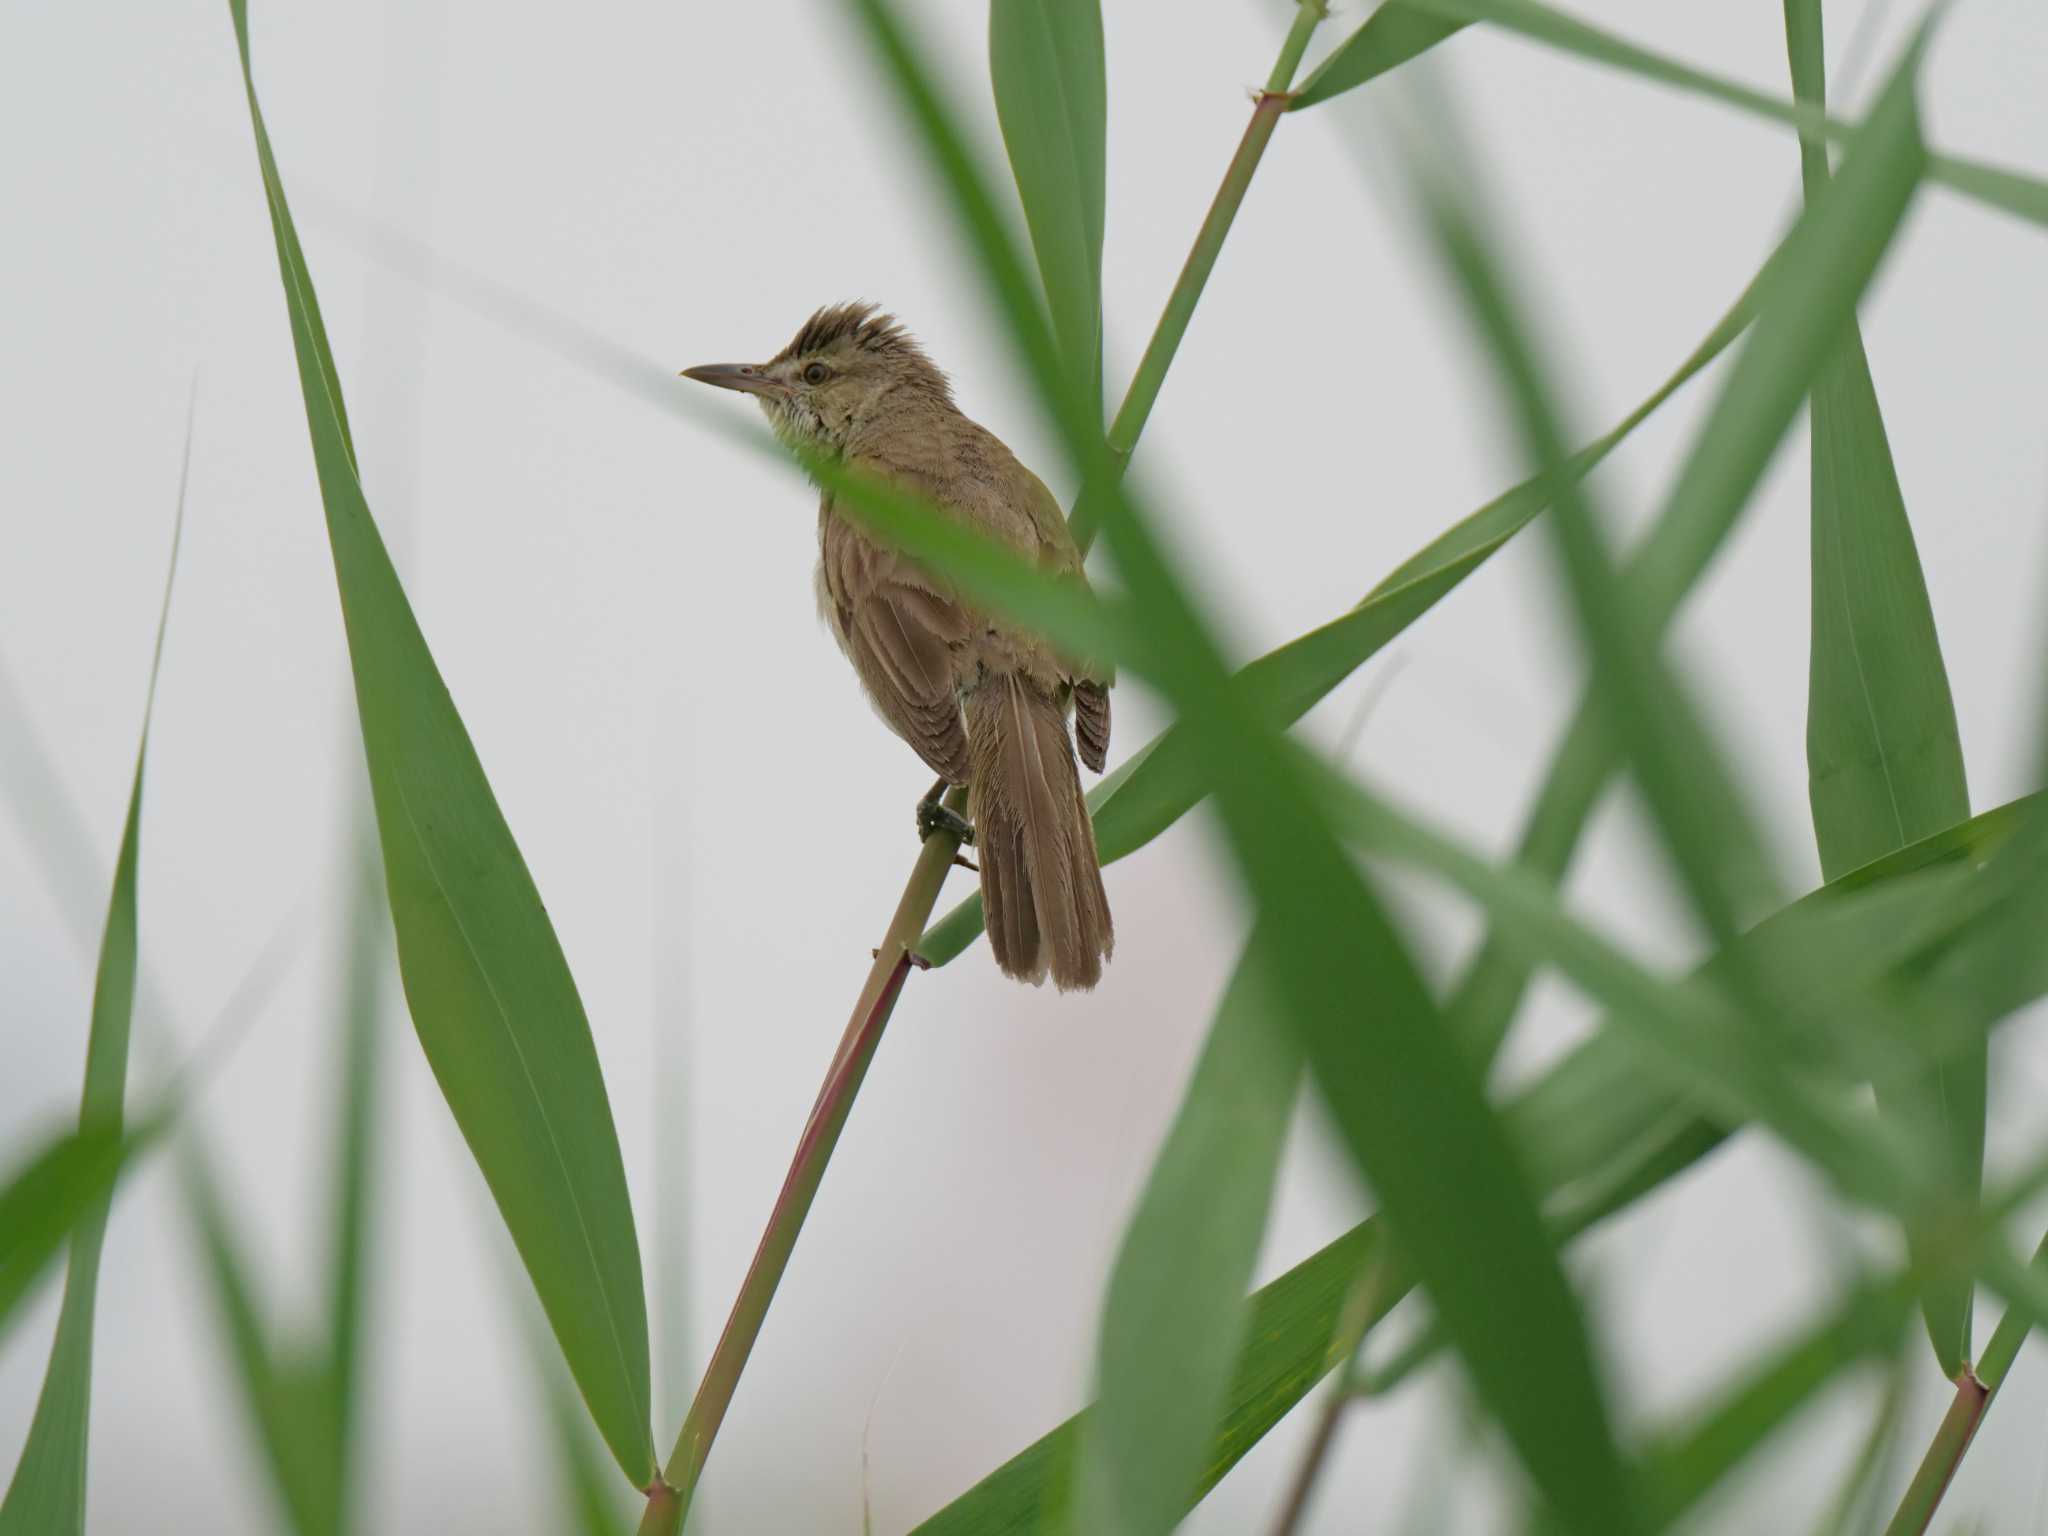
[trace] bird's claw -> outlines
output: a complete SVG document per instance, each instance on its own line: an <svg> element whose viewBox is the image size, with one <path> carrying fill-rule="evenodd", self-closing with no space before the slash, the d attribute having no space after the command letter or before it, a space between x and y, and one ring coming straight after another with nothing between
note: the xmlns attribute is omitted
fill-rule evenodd
<svg viewBox="0 0 2048 1536"><path fill-rule="evenodd" d="M926 841L937 832L953 835L962 845L971 845L974 841L974 828L968 820L950 808L934 800L919 801L916 816L919 843Z"/></svg>

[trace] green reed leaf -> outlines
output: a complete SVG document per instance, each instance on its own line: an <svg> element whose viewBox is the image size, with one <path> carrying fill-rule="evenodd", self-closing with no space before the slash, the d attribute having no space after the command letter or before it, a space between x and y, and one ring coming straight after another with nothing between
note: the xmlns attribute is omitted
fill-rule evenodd
<svg viewBox="0 0 2048 1536"><path fill-rule="evenodd" d="M1364 23L1392 36L1429 44L1481 21L1579 58L1710 99L1744 112L1795 127L1805 136L1837 143L1851 142L1866 126L1833 120L1813 108L1755 89L1641 47L1536 0L1389 0ZM1925 160L1926 177L1968 197L2037 224L2048 225L2048 181L1956 156L1932 153ZM1318 84L1313 74L1292 105L1312 106L1350 88L1310 89ZM1361 83L1416 54L1406 53L1352 83ZM1335 70L1342 48L1323 66ZM1430 26L1441 27L1441 37L1429 39Z"/></svg>
<svg viewBox="0 0 2048 1536"><path fill-rule="evenodd" d="M337 1122L329 1243L325 1331L318 1348L328 1400L326 1418L333 1430L331 1457L336 1495L333 1522L338 1532L352 1529L358 1502L359 1383L364 1352L363 1335L374 1246L374 1218L380 1186L379 1129L385 1117L381 1078L386 1014L382 1003L383 963L390 940L390 916L380 871L370 807L359 805L350 821L351 880L338 1025Z"/></svg>
<svg viewBox="0 0 2048 1536"><path fill-rule="evenodd" d="M1861 334L1854 316L1814 382L1811 394L1811 665L1807 728L1809 791L1823 874L1831 878L1969 816L1969 800L1957 720L1929 599ZM1951 1176L1971 1195L1981 1186L1988 1061L1982 1051L1948 1055L1928 1078L1879 1091L1880 1112L1909 1127L1932 1127L1930 1141L1954 1161ZM1955 1377L1971 1354L1972 1279L1959 1274L1925 1296L1926 1323L1944 1374ZM1786 0L1787 33L1795 97L1816 109L1825 106L1824 63L1819 0ZM1823 146L1802 144L1802 175L1809 202L1822 197L1831 177Z"/></svg>
<svg viewBox="0 0 2048 1536"><path fill-rule="evenodd" d="M621 1491L597 1436L542 1322L524 1295L512 1296L546 1420L546 1436L559 1498L559 1518L547 1528L564 1532L566 1536L625 1536L634 1526L621 1504Z"/></svg>
<svg viewBox="0 0 2048 1536"><path fill-rule="evenodd" d="M291 1530L299 1536L331 1536L339 1529L340 1501L330 1404L320 1360L301 1361L280 1348L258 1298L253 1269L201 1129L187 1131L178 1153L179 1181L245 1413L261 1449L266 1470Z"/></svg>
<svg viewBox="0 0 2048 1536"><path fill-rule="evenodd" d="M1357 1226L1255 1293L1248 1302L1249 1318L1221 1425L1215 1433L1195 1496L1203 1495L1337 1363L1332 1351L1344 1307L1366 1266L1390 1264L1384 1226L1375 1218ZM1088 1413L1070 1418L915 1529L911 1536L1062 1536L1084 1529L1070 1524L1069 1496L1077 1449L1087 1431ZM1384 1316L1413 1281L1390 1269L1383 1288L1375 1290L1371 1321Z"/></svg>
<svg viewBox="0 0 2048 1536"><path fill-rule="evenodd" d="M1650 622L1621 593L1600 528L1576 481L1562 474L1552 522L1606 717L1630 750L1636 772L1712 934L1723 945L1734 939L1745 916L1772 906L1768 864L1719 753L1679 686L1659 663ZM1417 182L1437 247L1458 286L1500 379L1501 391L1529 456L1542 474L1558 473L1566 458L1547 367L1536 355L1471 193L1439 173L1426 173ZM1772 300L1794 268L1790 261L1772 286L1758 330L1778 319ZM1712 510L1704 505L1693 516L1704 523Z"/></svg>
<svg viewBox="0 0 2048 1536"><path fill-rule="evenodd" d="M990 0L990 64L999 123L1032 240L1052 323L1072 388L1090 419L1099 423L1103 413L1101 272L1105 220L1106 90L1102 23L1098 0Z"/></svg>
<svg viewBox="0 0 2048 1536"><path fill-rule="evenodd" d="M0 1184L0 1335L87 1213L98 1208L138 1151L136 1142L114 1130L71 1130L42 1142Z"/></svg>
<svg viewBox="0 0 2048 1536"><path fill-rule="evenodd" d="M0 1509L0 1536L81 1536L84 1531L96 1289L111 1201L113 1173L70 1228L70 1254L56 1331L29 1432ZM188 412L170 555L149 674L140 739L98 955L78 1124L86 1185L92 1183L93 1145L122 1139L138 957L137 880L143 790L150 727L182 531L191 455L192 423Z"/></svg>
<svg viewBox="0 0 2048 1536"><path fill-rule="evenodd" d="M244 0L230 0L248 102L272 222L341 599L406 996L423 1049L518 1249L588 1408L620 1466L637 1487L653 1481L648 1333L638 1245L616 1132L588 1022L557 938L393 568L363 494L330 348L253 86Z"/></svg>
<svg viewBox="0 0 2048 1536"><path fill-rule="evenodd" d="M1470 24L1462 20L1437 16L1394 0L1386 0L1306 77L1290 102L1290 110L1311 107L1362 85L1424 53Z"/></svg>
<svg viewBox="0 0 2048 1536"><path fill-rule="evenodd" d="M1893 1178L1903 1177L1904 1153L1878 1137L1866 1123L1788 1073L1794 1049L1787 1038L1772 1036L1766 1049L1755 1049L1715 987L1662 981L1588 927L1570 918L1550 884L1518 866L1492 866L1334 771L1323 769L1319 783L1346 831L1364 848L1422 866L1451 882L1483 908L1506 938L1558 969L1611 1010L1612 1028L1635 1037L1645 1063L1653 1063L1693 1102L1733 1123L1756 1119L1770 1126L1833 1175L1843 1187L1877 1204L1894 1198Z"/></svg>
<svg viewBox="0 0 2048 1536"><path fill-rule="evenodd" d="M1077 1494L1081 1528L1137 1536L1166 1536L1185 1515L1215 1433L1248 1317L1245 1297L1263 1235L1282 1148L1302 1074L1302 1058L1291 1037L1269 1026L1273 1015L1270 943L1255 937L1239 963L1218 1009L1196 1069L1126 1231L1111 1278L1098 1347L1098 1402L1089 1420Z"/></svg>
<svg viewBox="0 0 2048 1536"><path fill-rule="evenodd" d="M1853 1367L1887 1356L1897 1348L1911 1308L1911 1290L1899 1277L1886 1281L1860 1281L1840 1304L1750 1372L1684 1431L1661 1435L1647 1451L1645 1474L1660 1529L1676 1521L1821 1391Z"/></svg>

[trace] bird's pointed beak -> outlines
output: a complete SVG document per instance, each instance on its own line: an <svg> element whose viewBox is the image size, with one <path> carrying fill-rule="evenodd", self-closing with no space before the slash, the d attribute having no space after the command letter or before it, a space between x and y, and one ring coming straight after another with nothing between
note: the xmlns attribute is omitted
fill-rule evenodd
<svg viewBox="0 0 2048 1536"><path fill-rule="evenodd" d="M787 386L767 375L759 365L745 364L713 364L683 369L680 376L717 387L760 395L785 394L789 392Z"/></svg>

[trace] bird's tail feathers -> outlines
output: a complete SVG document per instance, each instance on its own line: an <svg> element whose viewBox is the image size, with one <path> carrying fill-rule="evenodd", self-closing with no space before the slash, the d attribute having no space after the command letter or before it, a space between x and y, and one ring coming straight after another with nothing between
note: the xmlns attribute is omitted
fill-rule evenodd
<svg viewBox="0 0 2048 1536"><path fill-rule="evenodd" d="M966 711L972 774L970 810L974 820L988 935L997 964L1008 975L1037 983L1049 975L1061 991L1094 987L1113 949L1114 933L1092 828L1063 711L1055 697L1015 674L990 675L966 697Z"/></svg>

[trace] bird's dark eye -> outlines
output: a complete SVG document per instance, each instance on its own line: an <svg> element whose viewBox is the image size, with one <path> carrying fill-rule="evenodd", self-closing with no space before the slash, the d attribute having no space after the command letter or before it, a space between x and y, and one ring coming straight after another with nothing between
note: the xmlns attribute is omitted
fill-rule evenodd
<svg viewBox="0 0 2048 1536"><path fill-rule="evenodd" d="M827 366L819 362L812 362L803 371L803 377L806 382L814 386L824 383L829 373Z"/></svg>

